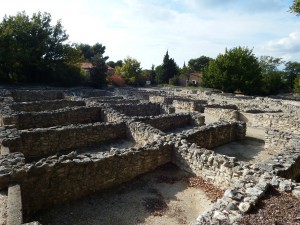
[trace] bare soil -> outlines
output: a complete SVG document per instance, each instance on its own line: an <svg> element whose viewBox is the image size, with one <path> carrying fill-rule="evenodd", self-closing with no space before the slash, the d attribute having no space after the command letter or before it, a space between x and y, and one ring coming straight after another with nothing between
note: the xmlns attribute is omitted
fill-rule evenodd
<svg viewBox="0 0 300 225"><path fill-rule="evenodd" d="M210 188L210 197L215 199L222 195L222 192L199 179L194 177L171 164L169 164L140 177L131 182L101 193L92 195L84 199L76 201L46 210L30 218L31 221L36 220L40 221L43 225L58 224L65 225L69 224L76 225L113 225L129 225L133 224L146 225L179 225L188 224L197 218L200 213L211 208L213 200L208 197L204 190Z"/></svg>
<svg viewBox="0 0 300 225"><path fill-rule="evenodd" d="M0 225L6 225L7 215L7 191L0 191Z"/></svg>
<svg viewBox="0 0 300 225"><path fill-rule="evenodd" d="M264 146L264 141L257 139L246 137L246 139L245 140L237 141L232 142L216 148L213 150L217 153L230 156L235 157L239 160L251 163L253 163L251 164L263 162L271 158L274 153L274 149L265 149Z"/></svg>
<svg viewBox="0 0 300 225"><path fill-rule="evenodd" d="M251 212L243 217L239 224L244 225L287 225L300 225L300 200L294 196L290 193L284 192L282 193L273 188L271 188L269 192L259 203L257 207Z"/></svg>

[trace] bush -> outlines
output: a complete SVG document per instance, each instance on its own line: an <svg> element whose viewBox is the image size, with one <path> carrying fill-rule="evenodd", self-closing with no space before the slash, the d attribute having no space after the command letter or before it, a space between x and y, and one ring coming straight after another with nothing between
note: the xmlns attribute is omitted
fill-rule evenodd
<svg viewBox="0 0 300 225"><path fill-rule="evenodd" d="M180 84L179 77L178 76L174 76L174 77L169 79L169 83L170 85L174 85L175 86Z"/></svg>
<svg viewBox="0 0 300 225"><path fill-rule="evenodd" d="M115 75L112 75L109 79L112 85L119 86L117 87L122 87L126 86L126 83L124 79L121 75L113 74Z"/></svg>

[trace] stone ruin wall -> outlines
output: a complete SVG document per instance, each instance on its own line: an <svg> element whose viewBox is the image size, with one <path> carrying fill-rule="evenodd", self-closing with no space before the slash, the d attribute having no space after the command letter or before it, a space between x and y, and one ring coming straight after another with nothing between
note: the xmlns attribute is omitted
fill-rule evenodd
<svg viewBox="0 0 300 225"><path fill-rule="evenodd" d="M133 179L137 176L153 170L157 167L171 161L171 153L172 147L168 145L164 145L160 144L152 147L146 148L128 150L117 154L110 154L106 156L101 155L95 156L70 154L65 156L57 157L51 157L38 162L35 164L29 164L25 165L25 175L28 179L20 180L22 193L23 207L25 214L33 212L60 203L80 198L97 191L109 188Z"/></svg>
<svg viewBox="0 0 300 225"><path fill-rule="evenodd" d="M207 101L203 100L174 100L172 104L176 109L183 110L189 112L199 112L203 113L204 111L204 105L208 104L207 103Z"/></svg>
<svg viewBox="0 0 300 225"><path fill-rule="evenodd" d="M147 124L162 131L165 131L173 129L180 127L191 126L203 126L205 121L205 117L201 114L197 113L187 114L189 113L182 113L178 114L175 114L163 115L147 117L139 117L133 118L133 119Z"/></svg>
<svg viewBox="0 0 300 225"><path fill-rule="evenodd" d="M221 121L223 122L218 122L210 124L209 125L193 129L194 130L184 131L182 134L186 136L186 140L190 143L194 143L203 148L211 149L224 144L229 143L235 140L241 140L245 137L246 133L246 124L243 122L229 122Z"/></svg>
<svg viewBox="0 0 300 225"><path fill-rule="evenodd" d="M11 132L10 137L4 138L1 139L2 146L9 148L9 152L22 152L27 157L41 157L58 153L62 151L70 150L83 147L87 147L103 143L117 139L127 139L127 128L125 123L94 123L92 124L85 124L64 126L56 129L50 128L42 128L27 130L22 130L18 131L14 129L6 132Z"/></svg>
<svg viewBox="0 0 300 225"><path fill-rule="evenodd" d="M294 134L290 132L281 131L277 130L269 129L265 131L265 148L288 148L291 146L294 146L297 141L299 138L299 136Z"/></svg>
<svg viewBox="0 0 300 225"><path fill-rule="evenodd" d="M25 164L24 156L20 153L13 153L0 157L0 163L5 166L0 168L0 188L6 188L13 182L19 183L21 187L24 213L29 213L59 203L82 197L93 192L114 186L129 180L139 175L152 170L159 166L171 161L183 169L212 182L223 189L230 188L226 190L224 197L214 204L213 209L199 216L195 224L214 224L216 213L222 213L222 207L228 207L229 203L236 206L242 213L255 205L269 184L281 189L297 192L297 185L291 181L274 176L274 170L264 170L270 165L255 167L246 163L238 162L234 157L222 156L202 147L213 148L212 138L215 138L216 146L244 138L246 131L245 123L239 122L221 122L197 128L178 134L167 135L152 126L145 124L147 120L158 126L161 118L165 117L170 123L174 123L176 116L170 115L158 115L151 118L141 118L141 122L115 109L105 107L101 113L104 121L118 119L115 125L124 124L125 136L129 135L147 146L127 149L112 149L108 152L93 154L78 154L74 152L62 155L58 154L33 162ZM278 175L291 178L298 176L299 172L299 159L300 151L297 137L275 131L267 133L266 144L285 146L277 156L276 160L285 160L284 167L277 171ZM3 144L10 139L13 144L14 138L19 139L15 134L23 133L14 129L1 129L1 133L9 132L1 138ZM41 133L48 128L26 130L34 134ZM187 117L180 117L182 125L187 121ZM86 124L76 126L72 128L82 127L91 126ZM150 134L146 139L142 134L144 133ZM226 208L230 217L232 212ZM289 146L289 151L285 152L287 146ZM288 156L293 162L287 161ZM273 161L270 166L276 166ZM86 136L82 137L83 144ZM89 179L91 175L96 179ZM165 124L166 127L171 125Z"/></svg>
<svg viewBox="0 0 300 225"><path fill-rule="evenodd" d="M239 112L237 110L233 109L215 108L213 108L205 107L204 112L205 115L210 115L208 116L212 117L216 120L229 120L238 121L239 119Z"/></svg>
<svg viewBox="0 0 300 225"><path fill-rule="evenodd" d="M88 123L102 122L103 120L101 116L102 114L102 109L99 107L88 107L85 106L81 107L76 107L59 109L51 111L33 112L23 112L12 115L13 119L17 128L21 130L25 129L36 128L42 128L56 126L64 126L73 124ZM5 126L5 121L3 121ZM83 115L85 116L78 116Z"/></svg>
<svg viewBox="0 0 300 225"><path fill-rule="evenodd" d="M283 130L291 132L295 132L299 133L300 125L300 118L292 115L288 115L281 113L247 113L241 112L240 115L240 120L243 121L247 122L248 126L255 127L260 127L268 129L276 129Z"/></svg>
<svg viewBox="0 0 300 225"><path fill-rule="evenodd" d="M39 101L52 100L63 99L64 97L64 95L62 91L53 91L47 90L49 91L31 90L32 91L24 90L19 90L17 91L12 91L11 94L15 102L30 102Z"/></svg>
<svg viewBox="0 0 300 225"><path fill-rule="evenodd" d="M110 107L115 110L122 114L124 114L127 116L154 116L159 115L162 113L161 110L161 105L159 104L148 103L144 104L140 103L142 104L132 105L133 104L111 105Z"/></svg>

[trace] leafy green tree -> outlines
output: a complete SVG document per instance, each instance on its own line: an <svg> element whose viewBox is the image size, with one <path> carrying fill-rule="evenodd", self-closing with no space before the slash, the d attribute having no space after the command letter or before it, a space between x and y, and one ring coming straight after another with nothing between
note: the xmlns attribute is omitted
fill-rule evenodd
<svg viewBox="0 0 300 225"><path fill-rule="evenodd" d="M80 70L76 69L75 64L80 61L80 55L75 47L66 43L68 36L62 25L60 20L55 25L51 25L51 15L48 13L34 13L31 18L24 13L26 12L21 12L14 16L5 16L0 24L0 80L5 81L32 83L56 83L58 84L63 83L67 80L72 80L72 73L76 78L80 77ZM65 75L68 74L66 79Z"/></svg>
<svg viewBox="0 0 300 225"><path fill-rule="evenodd" d="M119 60L115 62L113 61L111 61L107 62L107 65L113 68L118 67L116 66L122 67L123 63L123 61L121 60Z"/></svg>
<svg viewBox="0 0 300 225"><path fill-rule="evenodd" d="M101 53L100 55L99 53L92 57L91 61L93 65L93 66L90 72L90 79L93 87L98 88L100 88L106 85L106 73L107 69L106 60L108 59L107 55L105 58Z"/></svg>
<svg viewBox="0 0 300 225"><path fill-rule="evenodd" d="M156 82L156 76L155 65L152 64L150 72L151 84L155 84Z"/></svg>
<svg viewBox="0 0 300 225"><path fill-rule="evenodd" d="M97 43L92 46L87 44L80 44L78 47L81 51L86 61L91 62L92 62L93 57L98 54L99 55L103 55L105 53L106 47L99 43Z"/></svg>
<svg viewBox="0 0 300 225"><path fill-rule="evenodd" d="M155 78L155 82L156 84L160 84L161 83L161 79L163 72L163 70L162 65L158 65L160 66L155 67L155 74L156 74Z"/></svg>
<svg viewBox="0 0 300 225"><path fill-rule="evenodd" d="M262 93L266 95L279 93L279 91L283 89L284 85L283 78L285 73L284 72L279 70L278 68L284 63L281 58L276 58L269 56L261 56L259 62L261 70L262 76Z"/></svg>
<svg viewBox="0 0 300 225"><path fill-rule="evenodd" d="M185 61L184 64L181 70L180 71L180 78L188 81L189 84L190 77L192 70L188 65L188 68L185 64Z"/></svg>
<svg viewBox="0 0 300 225"><path fill-rule="evenodd" d="M156 79L157 83L161 84L162 83L168 83L169 79L173 77L178 74L179 70L178 66L177 65L173 59L169 57L168 51L167 51L164 57L163 62L161 66L161 68L159 68L159 72L155 75L157 76Z"/></svg>
<svg viewBox="0 0 300 225"><path fill-rule="evenodd" d="M128 57L124 59L124 63L122 67L121 68L121 74L128 84L133 85L141 85L143 84L141 75L141 71L140 62L139 63L136 59L129 57Z"/></svg>
<svg viewBox="0 0 300 225"><path fill-rule="evenodd" d="M209 63L212 59L212 58L205 56L201 56L198 58L194 59L190 59L188 63L189 68L193 71L196 72L201 72L203 71L205 67L207 67Z"/></svg>
<svg viewBox="0 0 300 225"><path fill-rule="evenodd" d="M208 68L204 70L203 76L202 85L207 87L220 89L226 92L232 92L239 91L245 94L255 94L259 93L261 85L261 71L258 60L250 49L241 47L236 47L229 50L225 49L225 54L219 54L216 59L210 62Z"/></svg>
<svg viewBox="0 0 300 225"><path fill-rule="evenodd" d="M300 76L297 76L294 81L294 92L295 92L299 94L300 94Z"/></svg>
<svg viewBox="0 0 300 225"><path fill-rule="evenodd" d="M290 12L295 13L298 17L300 14L300 0L294 0L293 3L293 4L290 8Z"/></svg>
<svg viewBox="0 0 300 225"><path fill-rule="evenodd" d="M300 76L300 63L298 62L293 62L289 61L285 63L285 70L284 68L285 73L284 80L285 86L287 90L292 90L294 86L294 82L297 76Z"/></svg>

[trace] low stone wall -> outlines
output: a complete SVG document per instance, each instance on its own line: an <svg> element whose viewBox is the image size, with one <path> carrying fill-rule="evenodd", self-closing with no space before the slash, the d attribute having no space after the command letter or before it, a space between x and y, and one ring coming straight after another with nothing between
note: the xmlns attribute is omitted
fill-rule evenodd
<svg viewBox="0 0 300 225"><path fill-rule="evenodd" d="M174 100L173 103L173 105L176 109L181 110L187 111L190 112L204 112L204 107L206 103L207 105L207 101L203 100Z"/></svg>
<svg viewBox="0 0 300 225"><path fill-rule="evenodd" d="M125 114L127 116L156 116L161 114L161 105L159 104L147 103L145 104L133 104L135 105L130 104L112 105L110 107L115 110L121 113L121 114Z"/></svg>
<svg viewBox="0 0 300 225"><path fill-rule="evenodd" d="M165 164L171 161L171 154L172 146L160 143L151 147L139 149L130 149L127 151L116 154L110 154L106 156L100 153L95 156L70 154L66 156L58 157L52 157L42 160L34 165L30 164L25 165L26 175L21 177L19 181L21 185L22 191L23 208L25 214L31 213L51 206L56 204L83 197L94 192L112 187L130 180L140 175L150 171L161 165Z"/></svg>
<svg viewBox="0 0 300 225"><path fill-rule="evenodd" d="M128 124L129 130L129 136L142 146L148 143L155 142L153 141L158 141L164 134L163 132L146 124L138 122L132 122Z"/></svg>
<svg viewBox="0 0 300 225"><path fill-rule="evenodd" d="M233 122L221 121L204 126L192 129L193 130L184 131L182 134L186 139L189 143L194 143L203 148L211 149L219 146L236 140L240 140L245 138L246 132L246 124L243 122Z"/></svg>
<svg viewBox="0 0 300 225"><path fill-rule="evenodd" d="M161 103L171 105L173 102L175 100L182 99L178 97L171 97L166 96L152 95L154 96L149 96L149 101L152 103Z"/></svg>
<svg viewBox="0 0 300 225"><path fill-rule="evenodd" d="M58 91L42 90L16 90L11 92L12 98L13 96L14 101L19 102L30 102L35 101L52 100L63 99L64 97L64 95L62 91Z"/></svg>
<svg viewBox="0 0 300 225"><path fill-rule="evenodd" d="M177 128L179 128L187 126L200 126L204 125L204 120L205 120L204 116L200 114L195 114L182 113L178 114L160 115L159 116L151 117L133 118L136 120L141 122L146 123L162 131L165 131Z"/></svg>
<svg viewBox="0 0 300 225"><path fill-rule="evenodd" d="M209 181L222 189L226 189L233 185L234 182L240 179L243 175L243 164L238 162L235 157L229 157L224 155L220 155L210 150L204 149L198 147L194 144L189 143L185 140L178 141L175 143L175 147L172 158L172 162L179 166L182 169L196 175L201 177L208 181Z"/></svg>
<svg viewBox="0 0 300 225"><path fill-rule="evenodd" d="M106 90L88 89L84 89L80 88L78 89L74 89L67 91L67 94L70 96L79 96L84 98L97 97L112 96L112 92Z"/></svg>
<svg viewBox="0 0 300 225"><path fill-rule="evenodd" d="M38 102L24 102L14 103L10 105L10 108L15 111L34 112L47 111L51 110L55 110L63 108L68 107L85 106L86 105L84 101L73 101L67 100L61 99L63 100L42 101Z"/></svg>
<svg viewBox="0 0 300 225"><path fill-rule="evenodd" d="M27 157L41 157L57 153L59 152L78 148L87 147L100 144L117 139L123 139L127 138L127 127L125 123L95 123L91 124L87 124L63 126L55 129L51 128L41 128L29 130L14 131L15 133L7 134L9 135L2 139L2 146L8 147L10 152L22 152Z"/></svg>
<svg viewBox="0 0 300 225"><path fill-rule="evenodd" d="M248 126L255 127L276 129L288 131L292 131L299 132L300 126L300 121L298 117L281 113L257 113L257 114L241 112L240 115L240 120L246 122Z"/></svg>
<svg viewBox="0 0 300 225"><path fill-rule="evenodd" d="M107 104L111 105L112 104L136 104L140 103L140 100L132 99L125 99L121 98L117 99L100 99L90 98L86 100L87 102L87 104L92 104L92 102L95 102L103 104Z"/></svg>
<svg viewBox="0 0 300 225"><path fill-rule="evenodd" d="M265 135L265 148L274 148L278 149L283 148L288 148L294 145L296 141L300 138L289 132L286 132L277 130L273 130L269 129L270 130L266 130Z"/></svg>
<svg viewBox="0 0 300 225"><path fill-rule="evenodd" d="M212 117L214 117L215 120L229 120L238 121L239 119L239 112L237 110L231 109L213 108L205 108L204 110L204 114L208 115Z"/></svg>
<svg viewBox="0 0 300 225"><path fill-rule="evenodd" d="M100 107L87 107L78 107L66 108L53 111L33 112L28 112L20 113L16 115L16 126L18 129L41 128L56 126L62 126L74 124L93 123L98 122L102 122L104 118L101 118L102 113Z"/></svg>

